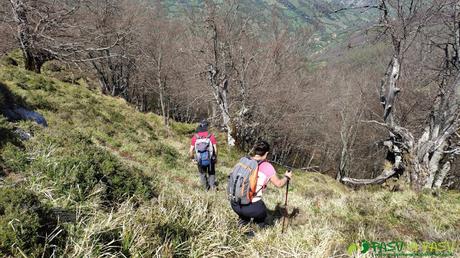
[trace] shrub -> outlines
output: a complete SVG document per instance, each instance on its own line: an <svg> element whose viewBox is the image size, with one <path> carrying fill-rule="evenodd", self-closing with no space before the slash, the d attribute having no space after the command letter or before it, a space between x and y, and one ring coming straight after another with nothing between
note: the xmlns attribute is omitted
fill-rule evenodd
<svg viewBox="0 0 460 258"><path fill-rule="evenodd" d="M0 64L3 65L14 66L18 66L18 64L16 60L8 56L7 56L0 58Z"/></svg>
<svg viewBox="0 0 460 258"><path fill-rule="evenodd" d="M28 164L28 161L26 153L18 147L14 145L11 143L7 143L3 148L0 156L4 163L6 167L7 167L15 172L23 172Z"/></svg>
<svg viewBox="0 0 460 258"><path fill-rule="evenodd" d="M143 200L149 199L155 196L154 190L149 178L142 174L142 172L134 169L123 164L116 157L105 150L97 147L85 144L85 140L81 139L81 143L74 145L71 150L65 153L60 153L59 157L55 157L51 162L45 158L36 159L30 166L30 172L39 171L47 175L47 180L55 183L58 190L67 195L69 194L78 201L82 201L87 200L89 195L97 190L101 190L100 196L106 205L112 205L122 201L129 197L135 196Z"/></svg>
<svg viewBox="0 0 460 258"><path fill-rule="evenodd" d="M58 62L54 61L49 61L44 64L42 68L42 72L46 73L47 72L59 72L63 70L63 68Z"/></svg>
<svg viewBox="0 0 460 258"><path fill-rule="evenodd" d="M0 107L1 109L4 105L5 101L5 97L2 92L1 90L0 92Z"/></svg>
<svg viewBox="0 0 460 258"><path fill-rule="evenodd" d="M1 134L0 141L0 147L1 147L7 143L9 142L13 142L17 143L17 139L16 135L13 131L13 126L7 121L5 117L3 117L0 113L0 136Z"/></svg>
<svg viewBox="0 0 460 258"><path fill-rule="evenodd" d="M171 128L178 134L180 135L184 135L188 136L194 133L196 128L196 126L195 124L191 124L176 122L172 121L170 124Z"/></svg>
<svg viewBox="0 0 460 258"><path fill-rule="evenodd" d="M46 239L46 235L50 234L56 227L56 223L50 216L49 209L38 200L37 196L28 190L21 188L0 188L1 193L0 198L0 256L10 256L17 257L22 256L20 252L33 256L37 256L40 254L46 255L51 253L51 246L55 247L61 243L54 242L52 245L45 245Z"/></svg>
<svg viewBox="0 0 460 258"><path fill-rule="evenodd" d="M24 67L24 57L22 52L19 48L9 53L8 56L16 61L19 66Z"/></svg>
<svg viewBox="0 0 460 258"><path fill-rule="evenodd" d="M34 77L34 78L30 80L29 85L30 83L30 89L35 90L42 90L51 92L55 92L56 90L55 84L52 80L48 80L46 79L42 76L37 76L39 77Z"/></svg>
<svg viewBox="0 0 460 258"><path fill-rule="evenodd" d="M178 160L180 154L179 153L176 149L168 145L158 142L154 149L153 154L158 156L162 156L166 164L174 168L177 164L177 158Z"/></svg>

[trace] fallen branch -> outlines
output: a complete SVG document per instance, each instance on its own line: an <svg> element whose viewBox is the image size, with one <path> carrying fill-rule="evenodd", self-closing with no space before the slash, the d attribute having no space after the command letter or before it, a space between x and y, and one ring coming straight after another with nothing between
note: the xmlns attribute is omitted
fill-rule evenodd
<svg viewBox="0 0 460 258"><path fill-rule="evenodd" d="M373 179L359 179L347 177L342 177L341 180L343 182L352 184L357 185L379 184L381 184L385 182L385 181L396 173L396 170L392 169L393 170L386 170L380 175Z"/></svg>

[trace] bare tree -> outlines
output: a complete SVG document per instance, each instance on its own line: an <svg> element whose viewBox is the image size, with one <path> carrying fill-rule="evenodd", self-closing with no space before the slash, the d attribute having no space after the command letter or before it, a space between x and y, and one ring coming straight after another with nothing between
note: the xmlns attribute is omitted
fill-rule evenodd
<svg viewBox="0 0 460 258"><path fill-rule="evenodd" d="M114 96L121 96L128 99L128 90L131 85L131 80L135 73L136 67L136 60L139 55L136 47L136 37L139 36L136 25L136 18L140 16L139 9L142 8L138 5L131 5L128 1L118 0L98 0L85 3L84 14L85 18L79 24L79 28L83 47L78 54L80 54L76 61L89 63L93 68L100 83L101 88L104 93Z"/></svg>
<svg viewBox="0 0 460 258"><path fill-rule="evenodd" d="M340 99L345 100L340 106L341 107L340 114L341 121L340 132L340 139L342 144L340 153L340 157L338 170L336 178L339 182L344 176L348 176L349 168L349 162L351 162L352 148L356 141L358 134L358 130L356 127L360 125L358 121L362 119L363 113L363 105L361 99L359 99L359 102L355 102L349 97L346 95Z"/></svg>
<svg viewBox="0 0 460 258"><path fill-rule="evenodd" d="M199 67L198 73L205 77L208 88L214 100L211 113L213 113L218 110L222 125L227 133L228 146L235 146L237 132L234 117L234 110L232 109L235 91L234 90L238 86L236 64L240 62L237 51L240 46L241 34L244 29L246 24L238 11L239 5L237 1L233 1L225 2L221 5L211 1L205 1L206 11L205 10L206 19L204 22L197 20L196 17L191 17L196 27L192 28L192 32L193 38L197 40L197 48L189 49L189 56L195 59Z"/></svg>
<svg viewBox="0 0 460 258"><path fill-rule="evenodd" d="M178 82L177 77L180 77L180 72L178 72L180 60L179 61L178 49L180 49L180 36L184 31L180 26L173 21L167 20L163 9L157 5L155 9L151 9L146 15L146 19L143 22L144 26L142 36L143 34L141 47L143 67L141 69L143 74L145 86L148 90L146 94L156 93L159 99L161 114L164 120L164 123L167 127L169 123L170 95L168 87L168 83Z"/></svg>
<svg viewBox="0 0 460 258"><path fill-rule="evenodd" d="M389 131L390 137L383 142L388 152L388 161L391 165L386 167L381 175L373 179L357 179L346 177L340 178L344 182L355 184L370 184L381 183L390 177L398 173L403 173L414 189L440 187L450 169L452 159L455 154L459 152L459 142L455 139L459 126L459 104L458 91L460 87L460 80L458 69L451 70L444 64L459 63L448 55L444 56L437 82L438 88L429 117L421 135L417 138L414 132L400 125L395 116L395 108L397 101L397 97L401 90L398 85L405 55L415 43L424 29L429 30L436 17L444 10L452 7L448 1L435 1L433 5L428 5L423 1L389 1L381 0L379 7L382 13L382 17L380 25L389 36L393 47L392 57L381 83L380 92L380 100L384 110L382 118L383 122L373 121L373 123L384 127Z"/></svg>
<svg viewBox="0 0 460 258"><path fill-rule="evenodd" d="M220 25L216 5L211 1L206 1L208 16L206 20L206 27L208 32L210 44L208 49L211 53L210 58L208 61L207 74L208 83L212 91L218 107L220 109L223 125L227 132L227 141L229 146L235 146L234 129L231 119L230 103L229 102L229 80L233 72L232 62L229 48L231 43L224 37L225 29L232 29L225 26L225 20L220 20Z"/></svg>
<svg viewBox="0 0 460 258"><path fill-rule="evenodd" d="M26 69L40 73L42 65L47 61L55 59L69 54L74 48L73 44L68 41L68 37L71 35L70 31L73 27L73 20L80 5L80 1L75 1L71 4L45 0L9 0L12 16L15 22L17 30L16 37L24 56Z"/></svg>
<svg viewBox="0 0 460 258"><path fill-rule="evenodd" d="M15 37L14 28L12 25L11 9L7 0L1 0L0 3L0 35L2 35L2 37L0 37L0 54L7 53L13 49L15 44Z"/></svg>

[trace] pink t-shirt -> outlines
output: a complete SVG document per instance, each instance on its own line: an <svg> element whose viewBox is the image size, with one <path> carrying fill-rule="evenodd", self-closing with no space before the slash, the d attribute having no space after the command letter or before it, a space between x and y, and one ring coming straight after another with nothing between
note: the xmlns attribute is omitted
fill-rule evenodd
<svg viewBox="0 0 460 258"><path fill-rule="evenodd" d="M261 200L262 194L265 189L268 182L269 182L270 178L276 174L276 171L274 167L269 162L265 161L259 165L259 171L258 176L257 189L256 187L257 194L252 200L253 203L258 201Z"/></svg>

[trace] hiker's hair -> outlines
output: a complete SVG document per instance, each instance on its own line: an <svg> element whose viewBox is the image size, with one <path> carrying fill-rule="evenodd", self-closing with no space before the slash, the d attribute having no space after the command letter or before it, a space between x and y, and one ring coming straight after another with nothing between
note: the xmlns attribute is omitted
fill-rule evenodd
<svg viewBox="0 0 460 258"><path fill-rule="evenodd" d="M270 146L267 141L262 140L258 140L254 145L251 152L251 155L257 155L262 156L266 154L266 153L270 151Z"/></svg>
<svg viewBox="0 0 460 258"><path fill-rule="evenodd" d="M196 130L197 133L202 132L207 132L208 130L209 129L205 126L199 125Z"/></svg>
<svg viewBox="0 0 460 258"><path fill-rule="evenodd" d="M208 131L208 123L206 119L202 119L196 130L197 133L201 132L205 132Z"/></svg>

